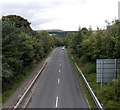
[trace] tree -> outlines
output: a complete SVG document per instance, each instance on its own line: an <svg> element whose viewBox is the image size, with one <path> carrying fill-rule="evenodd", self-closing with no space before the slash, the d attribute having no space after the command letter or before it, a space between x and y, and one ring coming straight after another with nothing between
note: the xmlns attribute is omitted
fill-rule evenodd
<svg viewBox="0 0 120 110"><path fill-rule="evenodd" d="M21 31L27 33L31 35L33 32L30 26L31 23L28 22L28 20L23 18L23 17L15 15L6 15L8 16L3 16L2 19L2 21L10 21L15 27L20 28Z"/></svg>
<svg viewBox="0 0 120 110"><path fill-rule="evenodd" d="M55 45L55 40L60 40L54 36L50 36L47 32L43 32L39 33L39 34L31 29L30 24L27 20L19 16L13 15L9 15L7 16L3 16L2 19L2 34L3 32L2 41L3 41L2 48L2 62L3 60L2 69L2 92L4 92L9 89L13 87L11 86L14 86L15 82L19 81L26 73L36 62L41 61L43 57L45 57Z"/></svg>
<svg viewBox="0 0 120 110"><path fill-rule="evenodd" d="M7 15L9 16L4 16L2 17L2 21L10 21L14 24L15 24L16 27L21 28L21 27L30 28L30 24L32 24L28 22L27 19L22 18L21 16L13 15Z"/></svg>

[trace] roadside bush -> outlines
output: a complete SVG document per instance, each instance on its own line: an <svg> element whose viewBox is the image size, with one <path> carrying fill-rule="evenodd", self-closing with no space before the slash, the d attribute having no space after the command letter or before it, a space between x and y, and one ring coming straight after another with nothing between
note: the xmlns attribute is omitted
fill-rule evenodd
<svg viewBox="0 0 120 110"><path fill-rule="evenodd" d="M115 79L111 82L107 84L104 84L103 88L100 94L101 98L100 96L100 99L103 104L105 108L119 108L120 106L120 76L118 76L118 79Z"/></svg>
<svg viewBox="0 0 120 110"><path fill-rule="evenodd" d="M90 62L89 62L85 64L84 69L85 70L83 70L85 74L91 74L95 72L95 67L96 69L95 64L96 63Z"/></svg>
<svg viewBox="0 0 120 110"><path fill-rule="evenodd" d="M82 64L86 64L88 61L88 60L87 56L84 55L80 57L80 60Z"/></svg>

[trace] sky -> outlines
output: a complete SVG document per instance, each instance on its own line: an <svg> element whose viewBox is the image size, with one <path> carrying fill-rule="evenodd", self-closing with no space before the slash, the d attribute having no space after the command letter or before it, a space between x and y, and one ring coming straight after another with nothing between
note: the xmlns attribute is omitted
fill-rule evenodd
<svg viewBox="0 0 120 110"><path fill-rule="evenodd" d="M120 0L0 0L0 17L12 14L13 15L18 15L26 19L30 22L31 22L31 26L33 30L42 30L55 29L59 29L67 31L75 31L79 29L79 27L84 27L88 28L91 26L93 30L96 30L97 28L98 27L102 29L104 29L106 26L105 20L106 21L112 22L112 20L118 19L118 3Z"/></svg>

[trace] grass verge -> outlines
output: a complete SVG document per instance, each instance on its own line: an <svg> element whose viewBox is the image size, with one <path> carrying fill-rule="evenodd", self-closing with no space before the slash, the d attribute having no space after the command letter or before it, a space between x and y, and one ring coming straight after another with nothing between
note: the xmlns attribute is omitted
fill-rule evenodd
<svg viewBox="0 0 120 110"><path fill-rule="evenodd" d="M91 108L92 109L98 108L97 107L94 102L85 84L84 81L81 76L78 70L77 69L77 68L74 63L75 61L73 56L69 50L67 49L68 54L72 63L72 65L73 67L79 82L81 84L83 91L84 92L87 99Z"/></svg>
<svg viewBox="0 0 120 110"><path fill-rule="evenodd" d="M55 48L54 48L47 54L49 55L45 55L47 56L41 60L43 61L35 63L31 66L33 67L29 69L27 73L26 71L26 74L22 76L21 75L21 80L17 81L11 88L12 89L9 89L3 93L2 94L2 104L6 102L4 101L7 101L10 96L19 88L21 84L23 84L26 79L27 79L30 74L32 74L32 73L39 64L47 59L52 52Z"/></svg>

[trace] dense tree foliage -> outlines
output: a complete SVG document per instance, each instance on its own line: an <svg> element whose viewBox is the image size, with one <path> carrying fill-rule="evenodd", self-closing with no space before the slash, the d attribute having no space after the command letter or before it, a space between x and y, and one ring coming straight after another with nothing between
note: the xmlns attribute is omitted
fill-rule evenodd
<svg viewBox="0 0 120 110"><path fill-rule="evenodd" d="M77 33L69 33L67 36L67 41L68 41L67 45L70 49L73 54L77 57L77 59L79 58L81 62L84 67L84 69L83 69L86 76L95 76L94 74L96 69L95 66L96 59L119 59L120 57L120 22L117 20L116 20L111 23L108 23L106 29L102 30L98 28L97 31L93 32L92 31L91 26L89 29L83 28L78 30L80 31L76 34ZM103 91L99 94L101 103L103 103L104 107L109 108L120 108L120 88L120 77L117 77L119 78L115 80L110 83L104 85L104 87ZM95 84L92 84L93 88L94 88ZM91 83L93 78L89 79L90 81L91 79Z"/></svg>
<svg viewBox="0 0 120 110"><path fill-rule="evenodd" d="M30 26L30 23L25 19L19 16L13 15L9 15L7 16L3 16L2 19L2 90L3 92L12 87L16 81L20 80L23 75L25 75L28 70L28 69L32 67L33 63L41 61L50 51L50 50L56 46L59 46L63 43L59 41L61 40L61 38L51 35L51 36L46 32L40 32L38 33L32 30Z"/></svg>
<svg viewBox="0 0 120 110"><path fill-rule="evenodd" d="M22 18L21 16L13 15L9 15L7 16L3 16L2 19L4 21L11 21L11 23L15 25L17 27L22 29L23 27L25 30L28 29L26 30L31 29L30 25L31 23L28 22L27 19Z"/></svg>
<svg viewBox="0 0 120 110"><path fill-rule="evenodd" d="M120 22L118 21L114 21L112 25L108 25L107 28L108 29L102 30L98 29L96 32L92 33L90 31L92 30L88 30L84 28L80 30L78 34L70 35L68 35L68 46L73 49L73 53L78 53L76 54L80 57L84 55L92 60L95 60L101 58L120 58ZM82 50L79 54L78 51L79 51Z"/></svg>

